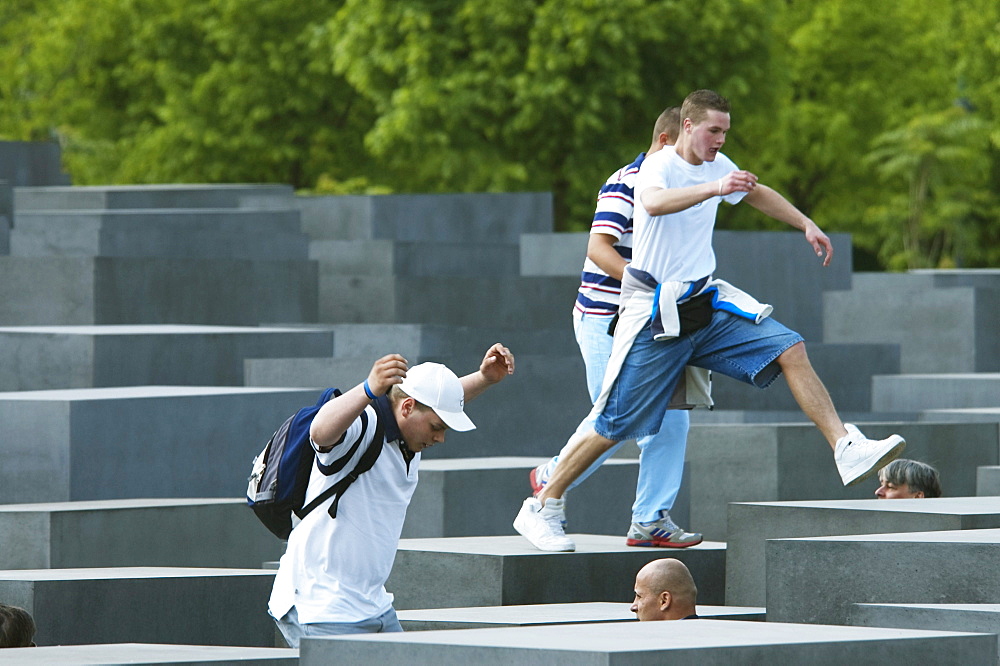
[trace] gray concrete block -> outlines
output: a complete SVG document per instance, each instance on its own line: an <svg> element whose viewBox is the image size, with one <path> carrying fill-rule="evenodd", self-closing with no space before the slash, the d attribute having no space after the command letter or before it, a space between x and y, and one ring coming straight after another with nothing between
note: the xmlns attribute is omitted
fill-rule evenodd
<svg viewBox="0 0 1000 666"><path fill-rule="evenodd" d="M369 364L358 377L366 376L374 360L390 352L401 353L411 364L431 360L447 363L465 362L478 363L491 345L496 342L501 342L513 350L518 357L531 355L574 356L578 354L578 347L568 317L564 325L545 329L507 328L394 323L380 324L329 324L309 326L314 329L334 331L334 357L339 361L363 361ZM308 361L321 366L331 360L316 358ZM268 358L263 360L280 362L284 359ZM279 379L278 385L290 385ZM279 365L274 365L270 372L276 371ZM462 372L463 368L456 366L455 371ZM330 366L324 373L333 370L335 366Z"/></svg>
<svg viewBox="0 0 1000 666"><path fill-rule="evenodd" d="M85 389L0 393L0 421L5 425L0 440L0 504L112 499L197 497L231 497L244 495L252 461L281 423L301 406L315 403L319 393L314 389L280 389L148 386L144 387Z"/></svg>
<svg viewBox="0 0 1000 666"><path fill-rule="evenodd" d="M990 407L1000 407L1000 373L963 373L959 374L927 374L877 375L872 378L872 408L876 411L919 411L931 409Z"/></svg>
<svg viewBox="0 0 1000 666"><path fill-rule="evenodd" d="M811 424L810 419L800 410L745 410L717 408L712 410L698 409L691 411L691 425L715 425L738 424L754 425L769 424ZM875 413L868 410L863 411L837 410L842 421L855 424L873 421L899 423L919 422L922 414L911 412L883 412ZM926 421L933 421L933 419L922 419Z"/></svg>
<svg viewBox="0 0 1000 666"><path fill-rule="evenodd" d="M917 629L934 628L950 631L965 631L977 633L1000 633L1000 604L950 604L946 603L910 604L882 603L860 603L853 606L849 619L852 626L863 626L913 628Z"/></svg>
<svg viewBox="0 0 1000 666"><path fill-rule="evenodd" d="M316 240L309 244L309 258L321 262L324 272L337 275L454 276L497 277L519 275L519 248L513 244L492 243L406 242L383 240Z"/></svg>
<svg viewBox="0 0 1000 666"><path fill-rule="evenodd" d="M222 208L289 209L295 208L293 187L287 185L273 184L153 184L155 185L17 187L15 191L16 210L20 211L39 210L123 210L177 208Z"/></svg>
<svg viewBox="0 0 1000 666"><path fill-rule="evenodd" d="M825 337L823 301L832 293L851 288L851 240L849 234L829 234L834 247L834 258L829 266L824 268L800 232L756 232L716 231L713 240L718 266L714 276L730 282L764 302L774 306L773 317L801 334L808 343L839 342Z"/></svg>
<svg viewBox="0 0 1000 666"><path fill-rule="evenodd" d="M0 505L0 570L25 569L151 566L189 567L229 567L258 568L261 562L277 558L283 553L284 544L261 525L243 499L198 498L194 499L152 499Z"/></svg>
<svg viewBox="0 0 1000 666"><path fill-rule="evenodd" d="M811 364L826 387L839 411L848 412L861 412L884 411L872 407L872 380L875 375L897 373L900 368L900 353L898 344L836 344L814 343L807 339L806 348ZM717 373L713 373L713 399L719 409L737 407L742 410L771 411L791 411L800 409L783 376L764 391Z"/></svg>
<svg viewBox="0 0 1000 666"><path fill-rule="evenodd" d="M753 502L872 498L878 484L875 480L844 488L834 463L829 446L819 431L812 424L731 424L727 425L693 425L690 431L686 457L690 464L691 524L687 529L704 533L706 539L727 540L727 507L730 502ZM897 432L908 440L904 457L924 461L937 467L941 475L944 494L948 496L971 496L975 494L975 471L978 465L991 465L1000 448L1000 432L994 423L870 423L858 422L858 426L868 437L881 438Z"/></svg>
<svg viewBox="0 0 1000 666"><path fill-rule="evenodd" d="M423 631L447 629L461 629L572 624L572 625L613 622L636 622L636 615L630 611L628 603L592 602L569 603L409 610L397 612L404 631ZM744 607L705 605L697 605L697 613L701 619L765 621L765 609L760 607Z"/></svg>
<svg viewBox="0 0 1000 666"><path fill-rule="evenodd" d="M318 387L330 385L343 389L354 386L364 381L373 364L384 353L377 356L350 358L268 358L246 359L244 363L244 384L248 386L272 387L283 386L307 386ZM419 357L403 354L408 361Z"/></svg>
<svg viewBox="0 0 1000 666"><path fill-rule="evenodd" d="M484 457L422 461L420 471L420 482L412 498L402 535L407 538L515 535L512 522L523 499L531 494L528 476L530 470L548 459L525 457ZM623 541L630 525L638 472L638 460L611 458L588 480L567 494L567 511L568 529L579 533L617 535ZM671 515L678 524L687 525L690 510L687 489L682 486ZM456 447L463 445L456 438Z"/></svg>
<svg viewBox="0 0 1000 666"><path fill-rule="evenodd" d="M330 271L329 263L319 266L319 321L327 323L412 323L505 328L545 328L570 325L570 314L579 282L579 278L542 278L522 277L506 278L470 277L458 280L450 276L399 277L391 275L346 275Z"/></svg>
<svg viewBox="0 0 1000 666"><path fill-rule="evenodd" d="M304 639L301 650L302 666L325 664L365 664L402 662L438 666L471 664L523 664L540 665L690 663L712 665L789 663L840 666L846 663L872 664L895 660L923 663L991 663L995 657L996 635L836 626L813 626L700 619L670 622L646 622L436 631Z"/></svg>
<svg viewBox="0 0 1000 666"><path fill-rule="evenodd" d="M143 385L242 385L244 381L244 359L273 356L332 354L333 331L304 328L192 326L184 325L141 325L130 326L0 327L0 391L15 391Z"/></svg>
<svg viewBox="0 0 1000 666"><path fill-rule="evenodd" d="M163 665L180 666L185 664L223 666L296 666L299 662L299 651L288 649L220 646L123 643L124 644L70 645L5 650L4 663L28 666L72 664L76 666Z"/></svg>
<svg viewBox="0 0 1000 666"><path fill-rule="evenodd" d="M981 633L1000 634L1000 604L855 604L851 610L849 620L850 624L854 626L883 627Z"/></svg>
<svg viewBox="0 0 1000 666"><path fill-rule="evenodd" d="M0 598L31 613L38 629L34 641L39 645L118 643L165 643L274 647L274 623L265 610L275 572L256 569L121 567L108 568L58 569L0 571Z"/></svg>
<svg viewBox="0 0 1000 666"><path fill-rule="evenodd" d="M590 233L585 232L580 233L558 233L522 234L520 241L520 271L522 276L565 276L579 279L586 256Z"/></svg>
<svg viewBox="0 0 1000 666"><path fill-rule="evenodd" d="M0 179L18 187L25 186L68 185L70 181L69 176L62 171L60 147L54 142L0 141Z"/></svg>
<svg viewBox="0 0 1000 666"><path fill-rule="evenodd" d="M314 241L331 240L373 240L370 222L370 197L358 195L323 195L319 196L298 196L294 198L294 204L300 211L303 231Z"/></svg>
<svg viewBox="0 0 1000 666"><path fill-rule="evenodd" d="M95 306L94 282L95 274L95 260L75 257L38 259L21 257L0 256L0 324L9 325L63 324L94 324Z"/></svg>
<svg viewBox="0 0 1000 666"><path fill-rule="evenodd" d="M308 258L308 239L301 231L298 210L268 211L230 209L183 209L150 210L40 211L17 212L10 238L10 252L16 256L64 256L153 257L196 259L300 260Z"/></svg>
<svg viewBox="0 0 1000 666"><path fill-rule="evenodd" d="M330 325L335 332L335 355L339 357L358 355L359 351L372 355L380 355L400 344L407 345L406 353L429 358L481 357L494 342L502 342L520 355L574 356L579 354L568 312L565 321L551 328L455 326L436 324L400 324L382 325L348 324Z"/></svg>
<svg viewBox="0 0 1000 666"><path fill-rule="evenodd" d="M930 290L937 287L933 274L929 272L910 271L905 273L893 272L857 272L852 274L852 280L850 288L853 291L880 292L913 289L921 289ZM869 298L874 296L869 294Z"/></svg>
<svg viewBox="0 0 1000 666"><path fill-rule="evenodd" d="M58 257L0 257L0 325L177 324L255 325L278 322L315 322L317 310L317 275L315 262L305 261L268 261Z"/></svg>
<svg viewBox="0 0 1000 666"><path fill-rule="evenodd" d="M373 275L345 275L339 272L328 262L317 262L317 288L318 298L317 321L328 323L410 323L398 316L396 288L397 278L389 274ZM416 323L425 322L431 318L427 316L420 319Z"/></svg>
<svg viewBox="0 0 1000 666"><path fill-rule="evenodd" d="M979 288L1000 288L1000 268L978 268L974 269L916 269L901 273L883 273L861 272L853 274L852 290L880 291L906 289L922 289L929 290L939 288L972 287Z"/></svg>
<svg viewBox="0 0 1000 666"><path fill-rule="evenodd" d="M1000 369L1000 341L995 334L996 313L1000 305L1000 289L957 287L896 286L898 278L880 274L869 281L884 281L882 290L867 289L825 294L824 300L824 340L828 342L855 343L892 343L901 345L901 371L905 373L949 373L994 372Z"/></svg>
<svg viewBox="0 0 1000 666"><path fill-rule="evenodd" d="M765 543L767 539L801 537L994 528L1000 528L1000 498L951 497L947 498L892 500L836 500L801 502L733 503L729 505L727 553L726 603L738 605L764 605L766 593L765 576Z"/></svg>
<svg viewBox="0 0 1000 666"><path fill-rule="evenodd" d="M522 233L552 232L552 197L550 192L520 192L514 193L353 195L309 197L296 197L296 204L303 213L303 229L312 239L349 240L378 239L419 242L437 241L453 243L479 242L517 244Z"/></svg>
<svg viewBox="0 0 1000 666"><path fill-rule="evenodd" d="M700 425L753 424L811 424L810 420L800 409L790 410L746 410L717 408L712 410L698 409L692 410L690 423ZM882 412L876 413L868 411L838 410L838 414L844 422L857 424L877 420L881 422L906 423L920 421L920 413L908 412Z"/></svg>
<svg viewBox="0 0 1000 666"><path fill-rule="evenodd" d="M982 407L980 408L955 409L925 410L917 414L917 420L928 422L980 423L987 423L1000 426L1000 407Z"/></svg>
<svg viewBox="0 0 1000 666"><path fill-rule="evenodd" d="M909 272L909 276L914 276L922 280L929 278L934 287L965 287L1000 288L1000 268L979 268L977 269L916 269Z"/></svg>
<svg viewBox="0 0 1000 666"><path fill-rule="evenodd" d="M1000 496L1000 466L979 466L977 469L976 496Z"/></svg>
<svg viewBox="0 0 1000 666"><path fill-rule="evenodd" d="M399 610L455 607L598 601L629 603L633 600L635 575L647 562L664 557L676 557L688 566L699 588L699 601L705 604L722 605L724 593L725 543L707 542L684 549L658 549L627 547L622 537L570 533L578 549L570 554L538 551L521 536L461 537L441 539L402 539L386 589L395 596L394 606Z"/></svg>
<svg viewBox="0 0 1000 666"><path fill-rule="evenodd" d="M769 621L841 624L846 622L853 605L859 603L1000 603L1000 570L994 565L1000 556L1000 529L971 530L858 535L769 540L766 545L767 579L767 612Z"/></svg>

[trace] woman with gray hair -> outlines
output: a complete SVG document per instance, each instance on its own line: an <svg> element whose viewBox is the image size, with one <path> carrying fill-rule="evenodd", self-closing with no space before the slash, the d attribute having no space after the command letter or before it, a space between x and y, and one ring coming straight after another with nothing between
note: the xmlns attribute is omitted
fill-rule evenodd
<svg viewBox="0 0 1000 666"><path fill-rule="evenodd" d="M31 647L35 646L33 639L36 629L32 615L22 608L0 603L0 648L10 648Z"/></svg>
<svg viewBox="0 0 1000 666"><path fill-rule="evenodd" d="M922 462L906 459L896 459L881 469L878 474L880 485L875 494L878 499L923 498L933 498L941 496L941 489L938 472L934 467Z"/></svg>

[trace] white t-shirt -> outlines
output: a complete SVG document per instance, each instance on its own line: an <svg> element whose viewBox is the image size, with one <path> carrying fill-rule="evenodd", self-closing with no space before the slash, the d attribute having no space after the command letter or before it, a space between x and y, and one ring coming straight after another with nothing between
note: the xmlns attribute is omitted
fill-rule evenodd
<svg viewBox="0 0 1000 666"><path fill-rule="evenodd" d="M271 615L279 619L295 605L300 623L331 622L356 622L379 616L391 607L394 597L383 588L392 567L408 505L417 483L420 454L415 454L408 465L399 448L397 427L394 423L384 425L386 442L374 466L358 478L341 496L336 519L331 519L328 513L332 498L311 511L291 532L285 554L281 558L269 603ZM341 442L327 453L317 453L318 463L329 466L344 456L360 436L361 443L350 461L336 474L325 476L314 463L306 496L306 503L354 469L373 437L375 410L369 405L365 410L368 424L364 428L360 417L351 424Z"/></svg>
<svg viewBox="0 0 1000 666"><path fill-rule="evenodd" d="M718 153L714 161L693 165L682 158L669 146L644 159L636 181L632 267L648 272L660 283L671 281L693 281L712 274L716 267L712 238L718 205L723 199L732 204L738 203L746 193L738 192L722 197L713 197L680 212L658 216L650 216L641 202L642 192L649 187L681 188L717 180L739 168L723 153Z"/></svg>

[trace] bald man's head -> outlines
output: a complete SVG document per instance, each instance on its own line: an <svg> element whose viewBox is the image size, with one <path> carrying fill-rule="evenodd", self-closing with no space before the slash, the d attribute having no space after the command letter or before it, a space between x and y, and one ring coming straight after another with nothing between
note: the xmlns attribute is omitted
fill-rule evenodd
<svg viewBox="0 0 1000 666"><path fill-rule="evenodd" d="M677 559L667 558L653 561L644 566L637 574L635 584L635 599L631 608L640 621L657 620L673 620L685 618L696 613L697 587L687 567Z"/></svg>

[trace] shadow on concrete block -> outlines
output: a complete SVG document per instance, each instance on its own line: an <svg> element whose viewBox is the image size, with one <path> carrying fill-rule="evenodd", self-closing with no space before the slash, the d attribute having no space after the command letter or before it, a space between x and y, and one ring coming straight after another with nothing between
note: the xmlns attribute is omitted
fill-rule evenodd
<svg viewBox="0 0 1000 666"><path fill-rule="evenodd" d="M766 547L768 621L846 624L853 605L859 603L1000 603L1000 568L994 566L1000 556L1000 529L858 535L769 540Z"/></svg>
<svg viewBox="0 0 1000 666"><path fill-rule="evenodd" d="M171 325L147 325L143 326L61 326L0 328L0 391L16 391L149 385L196 385L237 386L244 384L244 360L264 356L316 356L333 353L334 337L333 331L298 327L238 327Z"/></svg>
<svg viewBox="0 0 1000 666"><path fill-rule="evenodd" d="M855 626L886 627L912 629L922 629L993 634L1000 634L1000 604L885 604L865 603L854 605L849 618L850 624Z"/></svg>
<svg viewBox="0 0 1000 666"><path fill-rule="evenodd" d="M314 389L284 389L205 387L145 386L138 387L81 389L0 393L0 422L5 423L0 439L0 453L5 461L0 470L0 504L84 500L195 497L234 497L245 493L251 463L281 423L302 406L315 403L319 392Z"/></svg>
<svg viewBox="0 0 1000 666"><path fill-rule="evenodd" d="M691 548L670 550L626 547L623 537L569 534L578 547L574 553L554 553L538 551L520 536L500 537L466 537L439 539L402 539L386 589L395 595L396 610L432 608L597 601L631 603L636 572L647 563L663 557L676 557L687 565L699 587L699 602L721 606L724 595L725 544L707 541Z"/></svg>
<svg viewBox="0 0 1000 666"><path fill-rule="evenodd" d="M0 570L19 569L150 566L193 567L259 567L261 562L279 557L284 552L284 543L261 525L243 499L198 498L194 499L147 499L0 505Z"/></svg>
<svg viewBox="0 0 1000 666"><path fill-rule="evenodd" d="M590 602L574 603L407 610L398 612L400 621L405 631L424 631L446 629L492 628L522 626L536 626L566 624L586 624L610 622L637 622L636 615L631 611L628 603ZM706 605L698 604L697 609L698 618L725 620L765 621L765 608Z"/></svg>
<svg viewBox="0 0 1000 666"><path fill-rule="evenodd" d="M274 623L266 611L266 601L273 583L274 572L261 570L142 567L138 568L107 568L0 571L0 596L6 603L24 608L33 616L37 629L35 641L38 645L117 643L165 643L274 647Z"/></svg>
<svg viewBox="0 0 1000 666"><path fill-rule="evenodd" d="M699 619L673 622L644 622L419 632L304 639L301 651L301 664L308 666L333 663L346 664L402 663L433 666L468 664L540 664L575 666L579 664L658 664L689 663L723 666L734 664L809 664L839 666L849 663L872 664L897 660L921 663L991 663L996 653L996 635L836 626L812 626Z"/></svg>
<svg viewBox="0 0 1000 666"><path fill-rule="evenodd" d="M130 643L121 644L70 645L13 649L5 650L4 663L17 664L72 664L76 666L111 666L168 664L176 666L192 665L233 666L296 666L299 662L299 651L290 649L219 646L193 645L173 645Z"/></svg>
<svg viewBox="0 0 1000 666"><path fill-rule="evenodd" d="M1000 528L1000 498L979 498L967 497L889 500L840 500L730 504L727 549L727 603L741 605L764 605L766 596L765 573L765 540L779 538L912 532L924 532L930 530L950 530Z"/></svg>

